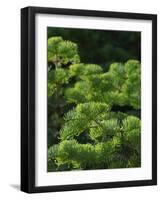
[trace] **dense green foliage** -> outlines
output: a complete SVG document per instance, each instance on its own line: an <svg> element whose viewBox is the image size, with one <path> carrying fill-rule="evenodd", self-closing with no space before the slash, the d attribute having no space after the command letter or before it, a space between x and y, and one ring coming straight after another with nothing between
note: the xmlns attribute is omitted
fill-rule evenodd
<svg viewBox="0 0 161 200"><path fill-rule="evenodd" d="M63 40L61 37L52 37L48 39L48 171L59 171L79 169L101 169L116 168L139 167L141 162L140 153L140 135L141 131L140 110L141 97L140 92L141 87L140 78L141 75L140 62L136 60L129 60L125 63L115 62L108 67L104 68L97 64L86 64L82 63L78 52L77 44L70 41Z"/></svg>

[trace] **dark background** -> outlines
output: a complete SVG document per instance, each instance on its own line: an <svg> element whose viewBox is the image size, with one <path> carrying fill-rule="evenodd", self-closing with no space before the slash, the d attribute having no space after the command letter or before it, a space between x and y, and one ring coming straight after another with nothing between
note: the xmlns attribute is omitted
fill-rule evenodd
<svg viewBox="0 0 161 200"><path fill-rule="evenodd" d="M139 32L122 31L100 30L84 29L62 28L58 28L48 27L48 38L54 36L61 36L64 40L69 40L76 43L78 46L78 50L81 60L81 62L86 63L90 63L99 64L104 67L108 67L111 63L116 62L125 62L129 59L135 59L140 60L141 58L141 33Z"/></svg>

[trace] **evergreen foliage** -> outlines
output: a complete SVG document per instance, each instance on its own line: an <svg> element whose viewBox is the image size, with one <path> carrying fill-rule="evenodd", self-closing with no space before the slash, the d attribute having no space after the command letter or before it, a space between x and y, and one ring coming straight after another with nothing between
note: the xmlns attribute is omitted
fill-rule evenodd
<svg viewBox="0 0 161 200"><path fill-rule="evenodd" d="M69 63L75 63L79 62L79 55L77 53L77 46L76 44L71 42L72 41L65 41L60 37L53 37L48 39L48 61L53 63L56 67L60 67Z"/></svg>
<svg viewBox="0 0 161 200"><path fill-rule="evenodd" d="M96 64L86 64L82 63L78 54L77 44L64 40L60 37L52 37L48 39L48 171L57 171L89 169L105 169L116 168L139 167L141 163L141 154L140 150L141 146L141 121L136 112L140 110L141 96L141 75L140 62L136 60L129 60L124 63L114 63L105 69ZM116 110L115 107L122 108L132 108L132 111L124 110Z"/></svg>

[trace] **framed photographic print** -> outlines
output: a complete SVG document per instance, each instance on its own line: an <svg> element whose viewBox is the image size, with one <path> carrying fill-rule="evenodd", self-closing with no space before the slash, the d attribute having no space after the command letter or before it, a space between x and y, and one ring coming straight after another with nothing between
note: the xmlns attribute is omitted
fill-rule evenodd
<svg viewBox="0 0 161 200"><path fill-rule="evenodd" d="M153 14L143 14L101 11L66 9L54 8L28 7L21 10L21 190L28 193L58 191L93 189L153 185L157 185L157 16Z"/></svg>

